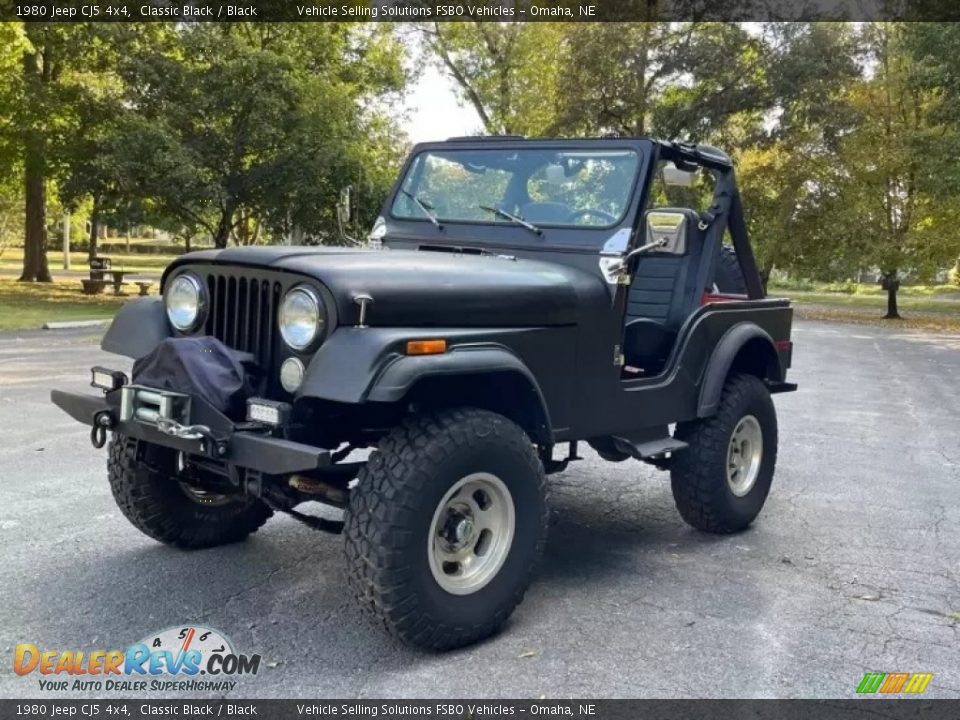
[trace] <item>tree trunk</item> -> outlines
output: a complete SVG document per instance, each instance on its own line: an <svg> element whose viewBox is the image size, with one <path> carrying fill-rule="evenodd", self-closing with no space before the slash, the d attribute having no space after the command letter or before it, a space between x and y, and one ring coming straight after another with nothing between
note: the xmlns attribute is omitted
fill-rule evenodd
<svg viewBox="0 0 960 720"><path fill-rule="evenodd" d="M23 134L25 185L25 229L23 270L19 280L23 282L52 282L46 254L47 244L45 205L46 198L44 169L45 163L45 139L39 131L28 125ZM35 85L40 68L40 58L38 52L25 52L23 56L23 70L25 83L28 89Z"/></svg>
<svg viewBox="0 0 960 720"><path fill-rule="evenodd" d="M47 234L45 208L46 199L43 166L42 143L34 135L27 139L27 150L25 160L25 238L23 270L19 280L23 282L52 282L47 259Z"/></svg>
<svg viewBox="0 0 960 720"><path fill-rule="evenodd" d="M759 271L761 283L765 294L768 289L768 285L773 266L761 267Z"/></svg>
<svg viewBox="0 0 960 720"><path fill-rule="evenodd" d="M887 290L887 312L883 319L902 319L898 311L897 300L897 283L890 285Z"/></svg>
<svg viewBox="0 0 960 720"><path fill-rule="evenodd" d="M882 286L887 292L887 312L883 319L902 319L898 311L897 300L897 294L900 284L897 271L893 271L884 274L882 282Z"/></svg>
<svg viewBox="0 0 960 720"><path fill-rule="evenodd" d="M227 207L222 210L220 219L218 223L217 229L213 239L216 248L221 249L226 248L233 226L233 215L236 210L232 207Z"/></svg>
<svg viewBox="0 0 960 720"><path fill-rule="evenodd" d="M99 200L95 197L93 200L93 205L90 218L90 229L88 253L88 261L92 261L97 256L98 250L98 238L100 226L100 217Z"/></svg>

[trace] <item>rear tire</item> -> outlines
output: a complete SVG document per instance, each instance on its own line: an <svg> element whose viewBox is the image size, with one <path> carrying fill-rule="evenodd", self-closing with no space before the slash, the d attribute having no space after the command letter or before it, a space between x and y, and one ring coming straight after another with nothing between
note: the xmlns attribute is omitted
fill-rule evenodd
<svg viewBox="0 0 960 720"><path fill-rule="evenodd" d="M184 549L206 548L241 541L261 527L272 514L272 510L259 500L204 493L184 485L176 475L176 452L121 435L114 435L109 444L108 459L108 476L114 498L123 515L141 532L162 543Z"/></svg>
<svg viewBox="0 0 960 720"><path fill-rule="evenodd" d="M546 482L543 467L527 435L510 420L489 411L467 408L410 418L382 440L360 474L345 516L345 549L350 583L358 599L392 634L411 644L434 650L450 649L476 642L496 632L523 598L544 548L547 530Z"/></svg>
<svg viewBox="0 0 960 720"><path fill-rule="evenodd" d="M763 506L772 483L777 453L777 419L772 399L764 383L754 375L734 374L728 378L723 390L717 413L711 417L677 425L676 437L688 443L688 448L675 456L671 466L671 485L677 508L685 521L699 530L720 534L737 532L745 528L756 518Z"/></svg>

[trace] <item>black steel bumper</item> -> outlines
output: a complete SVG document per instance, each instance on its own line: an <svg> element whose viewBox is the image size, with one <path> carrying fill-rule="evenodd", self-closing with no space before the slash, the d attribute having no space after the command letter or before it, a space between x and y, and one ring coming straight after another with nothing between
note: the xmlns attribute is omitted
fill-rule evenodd
<svg viewBox="0 0 960 720"><path fill-rule="evenodd" d="M162 431L157 425L136 419L121 420L120 403L121 390L114 390L98 396L55 390L51 390L51 401L76 420L96 430L100 427L134 438L194 455L203 456L238 467L266 474L281 475L314 470L331 464L330 452L319 448L271 436L265 428L247 424L239 426L200 398L191 397L192 422L201 423L210 430L208 437L197 439L181 437Z"/></svg>

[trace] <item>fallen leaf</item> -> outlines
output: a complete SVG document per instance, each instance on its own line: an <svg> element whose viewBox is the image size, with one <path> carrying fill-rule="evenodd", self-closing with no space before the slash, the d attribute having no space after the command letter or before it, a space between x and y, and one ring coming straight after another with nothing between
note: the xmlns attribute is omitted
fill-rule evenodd
<svg viewBox="0 0 960 720"><path fill-rule="evenodd" d="M541 652L538 650L529 650L531 651L526 651L520 654L517 658L529 658L538 656Z"/></svg>

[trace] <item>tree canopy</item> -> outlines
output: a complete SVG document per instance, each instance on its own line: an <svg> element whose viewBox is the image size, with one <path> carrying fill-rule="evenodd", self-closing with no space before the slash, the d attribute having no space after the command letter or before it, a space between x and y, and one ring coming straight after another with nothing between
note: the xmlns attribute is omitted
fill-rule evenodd
<svg viewBox="0 0 960 720"><path fill-rule="evenodd" d="M757 257L765 278L775 269L830 280L877 268L894 284L901 277L930 278L957 261L960 243L952 220L960 198L960 170L954 159L960 146L960 30L950 23L720 23L716 22L540 23L470 21L397 25L352 23L0 24L0 235L12 227L26 238L23 280L46 280L47 205L91 208L93 255L98 221L118 226L144 222L186 239L205 236L217 244L270 242L296 235L337 242L336 202L340 188L352 185L365 223L373 218L408 146L398 102L417 68L431 62L452 79L462 101L475 109L487 133L536 136L649 135L715 144L734 154Z"/></svg>

